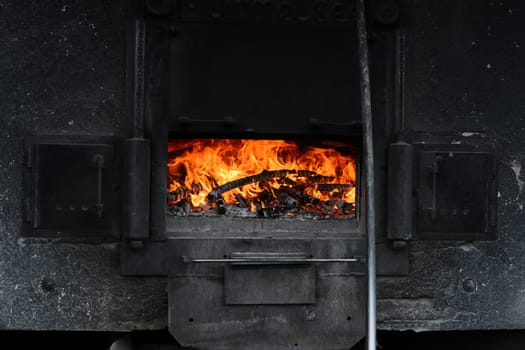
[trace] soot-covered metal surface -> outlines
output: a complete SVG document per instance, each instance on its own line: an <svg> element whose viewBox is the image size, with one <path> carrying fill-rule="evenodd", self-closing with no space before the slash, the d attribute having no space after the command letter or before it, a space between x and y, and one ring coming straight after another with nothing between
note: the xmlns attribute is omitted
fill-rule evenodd
<svg viewBox="0 0 525 350"><path fill-rule="evenodd" d="M166 328L168 311L165 278L133 278L120 276L118 242L83 239L72 242L22 237L22 204L23 138L30 134L81 135L99 134L124 137L125 30L127 1L67 1L0 1L0 39L4 46L0 59L1 80L0 197L0 329L80 329L117 330ZM405 82L407 134L414 144L459 144L492 146L497 150L498 179L498 221L495 241L414 241L409 243L409 274L405 277L380 277L378 281L378 326L383 329L415 329L419 330L525 328L525 279L523 193L525 182L524 128L525 96L521 85L525 78L524 59L525 32L522 19L525 6L521 1L412 1L402 2L399 28L405 32ZM371 49L397 30L396 24L389 23L385 29L379 25L372 32ZM382 93L384 86L375 86L376 106L388 99ZM384 160L386 140L378 139L378 160ZM372 65L372 74L385 69L376 56ZM379 182L385 182L385 169L379 168L376 173ZM375 128L382 132L390 126L385 122ZM385 208L378 208L378 213L384 217ZM381 245L391 244L381 237ZM380 227L386 227L380 217Z"/></svg>
<svg viewBox="0 0 525 350"><path fill-rule="evenodd" d="M116 242L88 240L67 243L54 240L38 240L22 237L22 185L24 137L28 135L93 135L120 136L123 130L124 96L126 1L68 1L0 1L0 39L3 48L0 57L0 69L2 78L0 82L0 111L0 246L0 329L124 330L160 328L165 327L167 321L166 280L149 278L141 279L119 277L119 250Z"/></svg>
<svg viewBox="0 0 525 350"><path fill-rule="evenodd" d="M405 23L407 38L407 114L413 133L414 142L423 143L443 142L449 144L492 145L496 146L498 161L498 195L497 240L489 242L441 242L419 241L410 244L409 263L409 275L404 278L381 278L378 282L378 306L380 327L384 329L415 329L419 330L524 328L525 324L525 262L522 252L524 248L523 232L525 225L523 210L524 158L524 93L522 88L525 72L523 65L525 34L522 18L525 8L521 1L411 1L408 10L411 19Z"/></svg>

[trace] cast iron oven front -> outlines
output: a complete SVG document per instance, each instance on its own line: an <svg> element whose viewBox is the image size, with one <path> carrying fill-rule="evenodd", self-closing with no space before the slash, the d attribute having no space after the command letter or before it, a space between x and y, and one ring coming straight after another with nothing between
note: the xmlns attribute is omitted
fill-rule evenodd
<svg viewBox="0 0 525 350"><path fill-rule="evenodd" d="M305 216L293 207L291 212L261 210L262 215L234 215L218 205L223 190L214 192L209 205L214 215L186 215L185 209L173 215L174 196L168 192L169 142L229 139L231 143L285 140L306 146L334 145L352 155L358 166L361 156L360 94L354 10L348 1L136 1L136 11L130 14L127 77L129 129L126 141L103 130L88 129L76 135L55 131L55 135L27 135L24 150L24 192L22 225L24 236L39 242L87 242L122 241L121 267L123 276L168 276L169 328L181 344L209 349L320 349L349 348L364 335L364 230L359 166L353 180L339 185L357 187L357 201L335 206L348 217ZM494 152L496 140L488 134L455 130L462 135L415 131L413 126L426 118L411 108L410 67L416 67L405 44L402 9L392 0L370 2L368 22L375 167L371 177L376 187L377 276L407 275L410 241L424 239L464 241L496 239L497 170ZM253 176L279 170L268 167L242 176ZM285 168L285 173L297 175L300 170Z"/></svg>
<svg viewBox="0 0 525 350"><path fill-rule="evenodd" d="M279 17L281 7L272 2L261 17L251 23L241 20L243 16L229 16L229 11L242 10L232 3L216 12L214 2L182 2L176 7L157 8L147 1L148 13L138 15L132 22L129 70L130 111L133 121L126 156L127 195L122 251L122 272L126 275L168 275L169 329L182 345L206 349L324 349L349 348L364 336L365 287L364 256L363 197L356 200L357 214L354 218L316 220L232 217L227 215L203 216L168 216L168 144L169 140L214 139L286 140L302 142L346 142L354 147L356 158L360 158L360 97L356 31L352 5L335 0L330 20L318 21L316 16L289 15ZM376 18L385 34L375 37L371 58L376 165L373 176L378 190L377 224L380 229L377 247L377 270L380 275L402 275L408 272L407 242L414 238L437 239L493 239L495 176L491 151L468 145L457 151L446 138L428 145L405 133L403 35L391 30L391 22ZM449 194L447 184L456 184L471 176L473 168L480 176L471 189ZM480 219L485 223L465 231L467 221ZM459 160L473 164L452 171ZM305 9L304 2L296 1L293 8ZM356 184L359 193L359 170Z"/></svg>
<svg viewBox="0 0 525 350"><path fill-rule="evenodd" d="M151 184L150 231L143 235L135 228L125 241L122 257L122 273L132 275L168 275L170 330L181 345L212 349L230 348L243 349L313 349L350 347L364 336L365 301L364 244L359 197L356 214L345 219L232 217L227 215L168 215L167 170L169 140L216 139L285 140L315 145L330 143L350 145L348 151L359 160L360 138L359 75L357 67L355 24L350 18L352 10L349 6L347 22L327 26L245 25L228 23L214 24L181 20L167 30L155 22L159 18L151 16L144 26L135 24L135 38L139 42L145 37L145 59L135 50L135 68L142 59L145 69L144 97L145 139L151 139ZM140 83L135 80L132 90L140 92ZM133 160L140 158L141 151L136 151L137 156L127 156ZM145 28L145 34L136 34Z"/></svg>

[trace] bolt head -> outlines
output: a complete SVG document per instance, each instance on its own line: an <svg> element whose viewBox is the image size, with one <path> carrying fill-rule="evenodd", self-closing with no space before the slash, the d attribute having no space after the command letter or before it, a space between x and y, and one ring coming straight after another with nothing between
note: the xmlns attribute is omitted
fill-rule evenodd
<svg viewBox="0 0 525 350"><path fill-rule="evenodd" d="M468 278L463 281L463 288L467 293L471 293L477 290L477 283L472 279Z"/></svg>
<svg viewBox="0 0 525 350"><path fill-rule="evenodd" d="M41 289L45 292L49 293L53 291L55 287L55 284L53 280L49 278L46 277L41 280L40 285Z"/></svg>

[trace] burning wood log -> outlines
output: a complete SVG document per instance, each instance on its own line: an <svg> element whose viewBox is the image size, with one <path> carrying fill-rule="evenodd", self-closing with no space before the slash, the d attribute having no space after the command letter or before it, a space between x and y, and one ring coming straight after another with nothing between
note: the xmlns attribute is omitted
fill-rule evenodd
<svg viewBox="0 0 525 350"><path fill-rule="evenodd" d="M179 188L174 191L168 193L168 203L176 203L185 199L189 198L190 194L198 194L202 189L202 185L193 183L195 184L192 184L192 188L190 189L183 187Z"/></svg>
<svg viewBox="0 0 525 350"><path fill-rule="evenodd" d="M250 206L250 204L248 200L241 195L239 194L235 194L235 197L238 203L239 203L239 207L244 208L249 208Z"/></svg>
<svg viewBox="0 0 525 350"><path fill-rule="evenodd" d="M230 191L236 188L262 181L266 181L275 178L284 177L291 173L289 170L266 171L266 170L258 174L246 177L229 182L226 183L215 188L209 193L207 197L209 201L214 202L226 192Z"/></svg>
<svg viewBox="0 0 525 350"><path fill-rule="evenodd" d="M340 150L331 145L298 143L280 140L234 140L192 139L171 141L168 147L169 156L168 163L169 189L177 189L168 194L169 207L181 211L177 206L188 205L190 214L212 211L230 216L237 215L234 209L240 209L241 214L248 211L257 213L257 208L275 208L262 210L261 214L282 215L304 214L306 210L316 215L331 216L345 215L355 210L342 201L354 202L355 157L348 154L347 146ZM292 208L281 213L281 207Z"/></svg>
<svg viewBox="0 0 525 350"><path fill-rule="evenodd" d="M293 210L297 210L296 208L292 208L287 206L283 206L279 205L280 206L275 206L257 209L257 215L260 217L280 217L285 214Z"/></svg>
<svg viewBox="0 0 525 350"><path fill-rule="evenodd" d="M297 199L291 196L287 193L283 191L279 191L277 192L279 200L289 207L296 207L298 203Z"/></svg>
<svg viewBox="0 0 525 350"><path fill-rule="evenodd" d="M226 209L224 200L222 198L218 198L220 199L217 199L215 203L216 203L217 207L217 213L221 215L224 215L226 213Z"/></svg>
<svg viewBox="0 0 525 350"><path fill-rule="evenodd" d="M169 211L172 215L179 216L185 216L189 214L190 214L191 210L190 205L186 199L183 199L174 205L170 206Z"/></svg>
<svg viewBox="0 0 525 350"><path fill-rule="evenodd" d="M258 174L249 176L226 183L215 188L208 194L208 200L212 202L216 201L223 194L236 188L237 188L252 184L257 182L266 181L277 178L284 178L290 175L295 175L299 177L303 177L312 179L321 178L328 178L320 175L312 171L306 170L292 170L286 169L284 170L265 170Z"/></svg>
<svg viewBox="0 0 525 350"><path fill-rule="evenodd" d="M305 204L311 204L316 205L321 203L321 200L315 197L309 195L303 191L297 191L297 193L296 194L300 201Z"/></svg>
<svg viewBox="0 0 525 350"><path fill-rule="evenodd" d="M293 188L285 186L282 186L279 190L279 192L283 192L287 194L289 196L295 199L299 202L305 204L317 204L321 203L321 200L312 196L311 196L304 192L304 188ZM294 204L297 206L298 204L299 203Z"/></svg>
<svg viewBox="0 0 525 350"><path fill-rule="evenodd" d="M338 201L335 203L335 207L339 210L344 212L351 211L353 208L354 210L354 205L351 203L346 202L342 201Z"/></svg>
<svg viewBox="0 0 525 350"><path fill-rule="evenodd" d="M266 170L258 174L245 177L219 185L213 180L215 187L207 196L208 201L219 215L225 215L227 211L227 205L222 195L227 192L237 188L256 183L261 191L253 198L248 199L236 192L235 197L238 207L250 208L250 203L257 206L256 214L260 217L279 217L296 214L304 211L319 215L333 215L337 212L342 213L347 213L353 210L353 205L333 197L329 200L325 201L308 194L312 187L322 192L330 192L335 190L342 193L356 186L350 183L325 183L334 179L330 177L324 176L308 170L295 170L285 169L283 170ZM201 184L192 184L191 188L182 187L168 194L168 202L174 206L174 215L185 215L191 211L201 211L205 208L189 208L190 205L188 201L191 194L196 194L203 190Z"/></svg>
<svg viewBox="0 0 525 350"><path fill-rule="evenodd" d="M184 188L180 188L176 190L168 193L168 203L177 202L179 202L184 199L188 198L189 194L190 194L188 190Z"/></svg>
<svg viewBox="0 0 525 350"><path fill-rule="evenodd" d="M272 191L265 186L262 187L266 188L255 197L252 199L252 203L258 208L265 207L267 207L274 205L271 203L274 198Z"/></svg>

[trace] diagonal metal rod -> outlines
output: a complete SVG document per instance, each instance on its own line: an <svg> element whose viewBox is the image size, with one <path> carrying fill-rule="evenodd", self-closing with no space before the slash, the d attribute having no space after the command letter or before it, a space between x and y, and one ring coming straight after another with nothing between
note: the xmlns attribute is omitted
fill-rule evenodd
<svg viewBox="0 0 525 350"><path fill-rule="evenodd" d="M361 107L363 124L365 176L366 227L367 247L367 321L366 336L367 350L376 350L376 263L375 238L376 234L375 219L376 215L375 210L374 169L374 159L373 140L372 117L368 54L365 8L365 0L356 0L357 4L358 50L359 54L361 97Z"/></svg>

